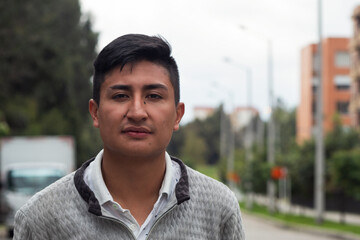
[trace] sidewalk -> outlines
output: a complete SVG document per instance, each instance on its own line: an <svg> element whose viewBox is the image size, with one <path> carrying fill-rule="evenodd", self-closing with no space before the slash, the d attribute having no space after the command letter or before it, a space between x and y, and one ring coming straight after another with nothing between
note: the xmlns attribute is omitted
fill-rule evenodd
<svg viewBox="0 0 360 240"><path fill-rule="evenodd" d="M298 205L291 205L288 201L284 200L280 199L282 200L277 200L276 205L278 210L283 213L287 213L311 217L315 217L315 213L314 209L305 207ZM340 212L327 211L324 214L324 219L336 222L340 222L342 218L342 216ZM356 214L346 213L345 218L345 223L350 224L355 224L360 226L360 215ZM253 199L254 203L260 204L263 205L268 205L268 198L265 196L261 195L253 194Z"/></svg>
<svg viewBox="0 0 360 240"><path fill-rule="evenodd" d="M305 233L310 234L314 237L310 239L312 239L343 240L360 240L360 236L350 233L342 232L334 230L328 229L321 229L316 227L310 226L291 224L287 224L280 220L275 219L271 219L263 216L245 211L244 210L243 215L245 227L245 235L247 230L251 233L252 229L248 229L246 224L247 220L254 223L254 221L278 228L279 231L290 231L297 235L296 232L300 234L301 233ZM308 239L310 238L302 238L304 239ZM272 234L269 238L271 239ZM286 238L289 239L294 239L292 238Z"/></svg>

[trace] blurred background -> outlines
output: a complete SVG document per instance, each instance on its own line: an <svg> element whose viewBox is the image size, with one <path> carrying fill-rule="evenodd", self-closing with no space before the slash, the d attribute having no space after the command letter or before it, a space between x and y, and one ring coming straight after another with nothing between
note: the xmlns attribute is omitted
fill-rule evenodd
<svg viewBox="0 0 360 240"><path fill-rule="evenodd" d="M330 239L334 236L360 237L360 100L360 1L350 0L317 0L272 1L260 0L245 1L225 0L140 1L90 0L27 1L13 0L1 0L0 8L0 136L3 140L0 151L4 152L5 143L17 136L29 138L48 136L66 138L71 144L76 167L97 153L101 147L101 141L88 112L88 102L92 94L92 64L98 52L113 39L128 32L163 36L173 46L173 54L179 66L181 83L181 99L187 108L180 130L174 134L168 149L169 153L179 157L190 166L229 185L239 197L245 215L244 220L249 226L249 239L261 239L260 233L253 226L260 221L250 221L255 213L272 217L278 220L285 216L285 224L295 216L295 224L304 221L323 230L329 220L335 227L326 228L320 235L299 236L282 233L272 235L278 239ZM8 173L2 173L2 189L6 188ZM269 231L279 231L273 223ZM7 157L2 154L0 161Z"/></svg>

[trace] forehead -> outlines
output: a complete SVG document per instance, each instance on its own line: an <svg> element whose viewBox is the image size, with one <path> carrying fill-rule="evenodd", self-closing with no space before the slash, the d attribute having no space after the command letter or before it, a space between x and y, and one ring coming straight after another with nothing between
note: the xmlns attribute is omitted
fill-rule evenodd
<svg viewBox="0 0 360 240"><path fill-rule="evenodd" d="M112 82L123 82L129 84L144 84L152 82L157 82L172 86L172 83L170 79L170 75L167 69L164 67L162 65L147 61L140 61L138 62L126 64L121 70L120 66L115 68L110 71L105 75L105 79L103 85L108 85Z"/></svg>

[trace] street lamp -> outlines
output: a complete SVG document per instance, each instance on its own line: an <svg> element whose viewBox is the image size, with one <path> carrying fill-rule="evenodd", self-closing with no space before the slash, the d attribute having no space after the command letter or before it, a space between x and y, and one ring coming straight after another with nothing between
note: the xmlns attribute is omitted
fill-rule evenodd
<svg viewBox="0 0 360 240"><path fill-rule="evenodd" d="M275 162L275 128L273 116L273 62L272 45L272 40L263 36L253 32L243 25L239 25L240 29L247 32L260 39L266 42L267 46L268 79L268 88L269 106L270 112L268 126L267 130L268 134L267 133L268 140L267 157L267 161L271 167ZM270 213L275 213L275 183L270 178L267 183L267 192L269 201L268 208Z"/></svg>
<svg viewBox="0 0 360 240"><path fill-rule="evenodd" d="M323 131L323 112L322 83L322 21L322 1L318 0L318 35L319 39L318 48L318 82L316 102L316 126L317 130L316 137L316 142L315 165L315 196L314 201L316 216L316 223L321 224L323 221L323 216L325 207L324 186L324 154Z"/></svg>
<svg viewBox="0 0 360 240"><path fill-rule="evenodd" d="M234 63L230 58L226 57L225 56L224 61L224 62L228 63L240 69L246 73L246 85L247 89L246 91L247 105L248 109L250 112L249 121L246 127L245 139L244 143L246 152L246 160L249 164L249 166L251 166L250 162L252 157L251 156L251 146L253 137L252 126L251 122L252 122L253 115L251 105L252 107L252 78L251 69L247 67ZM252 182L249 182L248 189L249 191L247 201L247 208L251 208L252 206ZM233 167L233 162L228 165ZM231 158L232 162L235 158ZM233 171L233 169L229 169L229 171ZM251 168L249 171L252 172Z"/></svg>
<svg viewBox="0 0 360 240"><path fill-rule="evenodd" d="M235 136L233 127L231 121L228 122L226 118L225 112L225 108L223 104L224 100L222 102L222 108L220 114L220 159L223 159L226 155L226 163L227 169L226 171L227 183L230 189L234 191L235 189L234 183L232 178L232 174L234 171L234 160ZM227 89L223 88L222 89L222 90L227 92L226 96L230 98L230 103L233 103L233 95L231 91ZM220 86L216 86L217 89L221 88Z"/></svg>
<svg viewBox="0 0 360 240"><path fill-rule="evenodd" d="M246 73L246 83L247 89L246 93L247 101L247 105L248 107L252 106L252 82L251 84L252 78L252 72L250 68L245 66L243 66L233 62L229 57L225 57L223 61L234 66L240 69Z"/></svg>

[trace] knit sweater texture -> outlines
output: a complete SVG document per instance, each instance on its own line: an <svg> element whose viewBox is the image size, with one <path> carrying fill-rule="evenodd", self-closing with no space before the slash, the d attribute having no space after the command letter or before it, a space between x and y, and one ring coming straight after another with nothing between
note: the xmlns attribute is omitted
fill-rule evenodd
<svg viewBox="0 0 360 240"><path fill-rule="evenodd" d="M84 182L83 177L85 169L93 159L91 159L75 172L66 176L35 195L16 214L15 219L14 240L23 240L96 240L135 239L131 231L120 220L102 215L102 210L94 194ZM169 239L200 240L204 239L241 240L245 239L239 204L233 193L225 185L186 166L179 159L173 158L171 159L179 163L181 170L181 177L176 186L174 195L150 231L147 239L161 240Z"/></svg>

